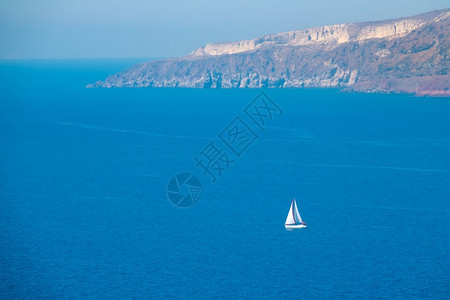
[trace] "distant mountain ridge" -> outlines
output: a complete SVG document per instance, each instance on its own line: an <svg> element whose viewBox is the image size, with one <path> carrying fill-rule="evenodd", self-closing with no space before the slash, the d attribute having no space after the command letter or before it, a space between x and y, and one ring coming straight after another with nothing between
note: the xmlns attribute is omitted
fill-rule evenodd
<svg viewBox="0 0 450 300"><path fill-rule="evenodd" d="M341 24L267 35L256 39L233 42L207 44L184 57L154 61L138 64L122 72L87 87L169 87L214 88L313 87L339 87L357 91L372 92L401 92L427 95L450 96L450 78L448 74L450 53L449 51L450 9L444 9L415 16L385 21Z"/></svg>

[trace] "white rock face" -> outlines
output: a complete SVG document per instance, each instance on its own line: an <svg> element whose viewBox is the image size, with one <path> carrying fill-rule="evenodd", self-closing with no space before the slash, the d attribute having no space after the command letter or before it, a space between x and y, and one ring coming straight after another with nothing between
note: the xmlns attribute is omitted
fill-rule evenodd
<svg viewBox="0 0 450 300"><path fill-rule="evenodd" d="M403 36L407 34L413 30L418 28L425 23L418 20L404 20L399 22L395 22L379 26L368 26L362 29L359 33L355 40L358 41L362 41L367 39L378 38L395 38Z"/></svg>
<svg viewBox="0 0 450 300"><path fill-rule="evenodd" d="M216 43L209 44L196 50L191 53L192 56L215 55L232 54L255 50L262 47L275 45L280 46L284 46L288 45L295 46L321 44L337 44L347 42L350 40L349 28L350 24L342 24L338 25L326 26L296 31L286 32L269 35L259 38L248 40L234 42Z"/></svg>
<svg viewBox="0 0 450 300"><path fill-rule="evenodd" d="M378 57L381 58L383 58L388 56L392 53L387 49L383 49L378 51L374 54Z"/></svg>
<svg viewBox="0 0 450 300"><path fill-rule="evenodd" d="M242 41L228 43L227 42L221 43L217 43L209 44L195 51L192 55L215 55L230 54L248 51L255 49L257 45L256 44L255 40L246 40Z"/></svg>
<svg viewBox="0 0 450 300"><path fill-rule="evenodd" d="M321 44L336 45L352 41L360 42L368 39L395 38L401 37L420 27L429 22L436 22L449 17L450 12L445 12L427 22L413 17L396 20L380 22L362 23L357 24L351 23L332 25L268 35L256 39L231 42L215 43L209 44L194 51L189 55L195 57L209 55L213 56L238 53L256 50L264 47L275 46L304 46Z"/></svg>

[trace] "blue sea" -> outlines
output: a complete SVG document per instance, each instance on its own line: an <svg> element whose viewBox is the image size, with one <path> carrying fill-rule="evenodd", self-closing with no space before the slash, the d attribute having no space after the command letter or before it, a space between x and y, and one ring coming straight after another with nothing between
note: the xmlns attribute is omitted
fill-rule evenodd
<svg viewBox="0 0 450 300"><path fill-rule="evenodd" d="M450 299L450 98L423 98L401 95L343 93L334 89L209 90L205 89L88 89L84 87L141 60L11 60L0 63L0 299L90 299L271 298L307 299L330 298L407 298ZM167 190L170 179L181 173L190 173L201 182L201 197L191 207L181 208L169 200ZM221 133L237 118L244 123L255 137L238 156L221 138ZM214 180L196 161L211 142L232 161ZM261 128L244 110L263 91L283 112L273 114ZM284 224L293 197L308 228L286 231Z"/></svg>

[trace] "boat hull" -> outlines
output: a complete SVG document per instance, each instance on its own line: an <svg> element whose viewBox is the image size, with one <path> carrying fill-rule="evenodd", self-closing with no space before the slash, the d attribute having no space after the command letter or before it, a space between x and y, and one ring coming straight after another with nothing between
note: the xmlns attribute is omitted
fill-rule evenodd
<svg viewBox="0 0 450 300"><path fill-rule="evenodd" d="M290 229L302 228L306 228L307 226L303 224L285 224L285 228Z"/></svg>

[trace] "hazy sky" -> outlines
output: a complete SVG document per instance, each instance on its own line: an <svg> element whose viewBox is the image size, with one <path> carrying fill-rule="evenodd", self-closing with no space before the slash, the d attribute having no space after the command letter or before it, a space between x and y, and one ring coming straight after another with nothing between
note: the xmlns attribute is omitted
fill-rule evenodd
<svg viewBox="0 0 450 300"><path fill-rule="evenodd" d="M237 40L254 38L265 34L339 23L378 20L407 16L449 7L449 0L327 0L294 0L276 1L256 0L252 1L240 0L187 0L183 1L167 0L161 1L129 0L125 1L107 0L78 0L74 1L56 0L1 0L0 5L0 58L89 58L112 57L164 57L185 55L208 42Z"/></svg>

